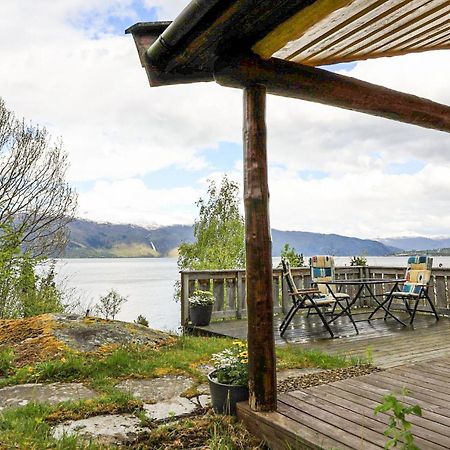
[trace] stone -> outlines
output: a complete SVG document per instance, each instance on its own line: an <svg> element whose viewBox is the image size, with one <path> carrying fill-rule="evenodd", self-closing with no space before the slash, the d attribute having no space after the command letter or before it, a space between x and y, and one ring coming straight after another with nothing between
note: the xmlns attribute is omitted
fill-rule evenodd
<svg viewBox="0 0 450 450"><path fill-rule="evenodd" d="M192 379L184 376L167 376L158 378L137 380L126 380L116 385L117 388L123 391L131 393L135 397L140 399L145 403L154 403L178 397L191 387L193 383Z"/></svg>
<svg viewBox="0 0 450 450"><path fill-rule="evenodd" d="M129 414L121 415L103 415L75 421L69 421L55 426L52 430L52 434L56 439L60 439L65 435L77 435L86 440L90 440L95 439L96 443L109 444L126 444L135 441L140 434L149 430L140 426L140 420L136 417Z"/></svg>
<svg viewBox="0 0 450 450"><path fill-rule="evenodd" d="M63 383L39 384L25 384L7 387L0 389L0 410L10 407L17 407L24 406L31 402L37 402L51 404L72 400L75 401L97 397L99 395L94 391L89 389L80 383Z"/></svg>
<svg viewBox="0 0 450 450"><path fill-rule="evenodd" d="M192 401L186 398L182 397L173 397L173 398L153 404L144 404L144 409L148 418L156 420L160 420L164 419L173 418L192 413L198 408L198 405Z"/></svg>

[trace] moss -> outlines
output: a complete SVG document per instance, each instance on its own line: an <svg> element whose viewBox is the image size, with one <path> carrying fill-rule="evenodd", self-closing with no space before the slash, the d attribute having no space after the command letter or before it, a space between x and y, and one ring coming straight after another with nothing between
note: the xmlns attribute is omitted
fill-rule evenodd
<svg viewBox="0 0 450 450"><path fill-rule="evenodd" d="M46 314L30 318L5 320L0 320L0 343L12 346L16 356L15 361L16 366L19 367L36 363L36 362L54 358L63 354L69 348L54 335L54 331L57 327L57 324L54 320L51 314Z"/></svg>

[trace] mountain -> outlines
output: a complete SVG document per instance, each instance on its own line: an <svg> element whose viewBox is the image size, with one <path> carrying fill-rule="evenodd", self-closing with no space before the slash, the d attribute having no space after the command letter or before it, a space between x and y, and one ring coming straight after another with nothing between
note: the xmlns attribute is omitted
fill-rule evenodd
<svg viewBox="0 0 450 450"><path fill-rule="evenodd" d="M379 239L381 240L379 241L386 245L396 247L403 250L407 251L420 250L430 250L446 248L450 248L450 238L439 238L435 239L423 237L400 237L396 238Z"/></svg>
<svg viewBox="0 0 450 450"><path fill-rule="evenodd" d="M193 230L192 226L177 225L154 229L128 224L99 223L91 221L78 219L69 224L70 234L70 240L66 250L65 257L73 258L80 257L151 257L166 256L183 241L189 242L193 241Z"/></svg>
<svg viewBox="0 0 450 450"><path fill-rule="evenodd" d="M384 256L400 250L397 248L391 247L377 241L351 237L347 237L334 234L324 234L296 231L286 231L272 230L273 250L274 257L280 255L281 249L287 242L298 251L303 253L304 255L327 254L338 256L352 256L357 255Z"/></svg>
<svg viewBox="0 0 450 450"><path fill-rule="evenodd" d="M70 241L66 251L65 257L73 258L96 257L146 257L171 256L176 255L176 250L181 242L192 242L194 239L192 226L176 225L152 229L134 225L101 223L85 220L75 220L69 225L70 231ZM364 255L379 256L390 254L399 250L373 240L367 240L344 236L295 231L282 231L273 229L272 233L273 245L273 255L278 257L284 245L288 243L298 251L306 255L319 254L332 254L338 256Z"/></svg>

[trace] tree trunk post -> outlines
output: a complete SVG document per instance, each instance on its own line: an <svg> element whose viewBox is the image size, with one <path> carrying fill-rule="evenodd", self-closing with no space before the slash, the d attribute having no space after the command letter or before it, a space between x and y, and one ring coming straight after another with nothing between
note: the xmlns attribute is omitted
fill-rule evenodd
<svg viewBox="0 0 450 450"><path fill-rule="evenodd" d="M266 88L260 84L244 88L244 189L246 256L246 290L248 321L249 375L250 407L255 411L276 411L276 373L275 350L273 327L272 272L272 248L269 215L269 199L266 146L267 142L265 118L266 100Z"/></svg>

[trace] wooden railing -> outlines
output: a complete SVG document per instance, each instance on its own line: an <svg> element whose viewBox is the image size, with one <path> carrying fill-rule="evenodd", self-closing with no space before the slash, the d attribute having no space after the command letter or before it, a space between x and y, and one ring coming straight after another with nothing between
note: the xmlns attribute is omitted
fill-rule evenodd
<svg viewBox="0 0 450 450"><path fill-rule="evenodd" d="M184 327L189 321L188 299L195 289L209 291L214 293L213 320L222 319L238 319L246 317L245 284L245 270L220 270L216 271L181 271L181 323ZM440 314L450 315L450 269L433 269L431 285L429 292L430 297ZM365 266L367 267L336 267L336 279L381 278L404 278L405 268ZM288 290L281 269L273 269L273 293L274 313L286 313L291 305L291 300L288 294ZM306 268L291 268L295 283L300 288L309 287L311 283L310 270ZM374 301L367 294L363 293L356 306L361 307L374 307ZM390 285L377 285L374 291L378 297L386 293L386 289L390 289ZM356 293L356 286L346 286L342 291L348 293L352 298ZM427 309L425 302L422 307Z"/></svg>

